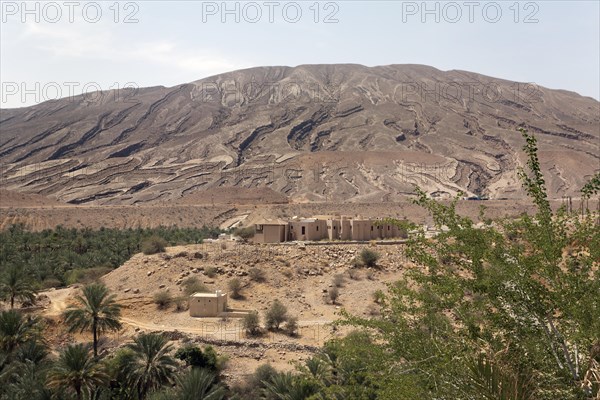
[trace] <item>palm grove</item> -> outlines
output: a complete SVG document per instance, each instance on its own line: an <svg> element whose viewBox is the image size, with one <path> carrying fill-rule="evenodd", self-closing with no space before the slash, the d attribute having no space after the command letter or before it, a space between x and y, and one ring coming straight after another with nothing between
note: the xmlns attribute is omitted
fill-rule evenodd
<svg viewBox="0 0 600 400"><path fill-rule="evenodd" d="M294 372L278 372L268 365L261 366L241 384L229 387L219 380L224 361L212 348L187 345L175 350L164 335L151 333L136 335L128 345L111 353L98 351L99 338L107 332L120 330L120 307L104 285L96 283L85 286L75 306L64 311L64 322L70 331L90 335L91 344L71 344L54 356L44 338L44 322L15 308L16 303L32 301L36 294L27 276L14 267L3 268L1 288L8 309L0 313L0 399L256 399L418 399L513 400L600 399L600 226L594 213L571 213L563 209L552 212L538 161L536 138L523 131L528 166L519 173L527 193L538 209L535 215L489 220L482 208L479 224L456 213L456 200L448 205L435 202L418 189L416 202L427 209L442 233L430 239L421 231L410 237L407 251L412 262L401 280L389 284L387 293L376 296L381 312L364 319L344 310L338 323L355 329L343 338L332 340L309 359L296 365ZM597 195L600 190L600 174L595 175L582 190L583 198Z"/></svg>

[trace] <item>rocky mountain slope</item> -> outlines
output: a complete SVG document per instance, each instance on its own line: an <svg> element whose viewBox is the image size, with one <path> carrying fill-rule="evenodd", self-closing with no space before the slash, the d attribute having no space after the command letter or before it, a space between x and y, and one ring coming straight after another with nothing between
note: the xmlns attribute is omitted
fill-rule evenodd
<svg viewBox="0 0 600 400"><path fill-rule="evenodd" d="M160 87L95 93L43 103L27 108L2 110L0 118L0 178L3 189L39 194L74 204L132 204L185 199L202 191L220 187L269 188L293 201L335 201L370 202L391 201L411 193L415 184L440 197L452 195L459 191L496 198L523 198L515 170L523 163L521 134L515 130L523 125L536 134L540 143L540 157L551 196L578 195L578 189L600 166L600 102L574 93L503 80L463 71L441 71L427 66L411 65L368 67L357 65L307 65L295 67L263 67L231 72L171 88Z"/></svg>

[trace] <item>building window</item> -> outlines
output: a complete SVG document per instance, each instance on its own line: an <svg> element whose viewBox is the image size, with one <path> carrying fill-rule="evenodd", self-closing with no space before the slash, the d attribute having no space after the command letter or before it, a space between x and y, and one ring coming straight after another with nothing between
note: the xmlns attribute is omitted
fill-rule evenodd
<svg viewBox="0 0 600 400"><path fill-rule="evenodd" d="M388 226L388 232L390 230L390 226Z"/></svg>
<svg viewBox="0 0 600 400"><path fill-rule="evenodd" d="M375 230L374 229L372 225L371 227L371 231Z"/></svg>
<svg viewBox="0 0 600 400"><path fill-rule="evenodd" d="M305 233L305 226L302 226L301 233L303 236Z"/></svg>
<svg viewBox="0 0 600 400"><path fill-rule="evenodd" d="M319 231L319 226L316 226L316 231Z"/></svg>

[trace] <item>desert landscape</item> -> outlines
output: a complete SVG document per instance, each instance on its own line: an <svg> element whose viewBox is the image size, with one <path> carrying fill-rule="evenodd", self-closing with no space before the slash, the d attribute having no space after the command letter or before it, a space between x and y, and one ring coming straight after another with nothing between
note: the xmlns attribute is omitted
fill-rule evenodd
<svg viewBox="0 0 600 400"><path fill-rule="evenodd" d="M286 370L293 368L289 361L302 360L315 353L326 341L343 334L345 329L334 329L333 324L341 307L362 315L379 312L373 293L386 288L386 283L398 278L402 273L402 266L407 261L399 244L373 246L368 244L321 246L299 246L295 244L266 247L224 241L209 244L171 247L167 252L154 256L137 255L122 266L101 279L116 294L119 303L123 305L124 330L107 338L112 346L141 330L168 332L179 342L184 337L197 342L213 344L219 351L230 356L227 372L231 382L240 381L260 364L269 363ZM230 300L229 307L238 310L256 310L262 315L274 299L281 299L290 314L298 318L298 336L289 336L282 333L272 333L260 338L247 337L240 318L191 318L186 310L176 310L174 306L159 310L151 297L164 287L175 295L183 295L181 281L190 276L198 278L209 290L226 289L228 280L238 276L243 282L243 298ZM40 293L43 297L47 296L50 301L43 315L60 320L61 312L66 309L77 290L77 286ZM369 246L382 252L382 260L378 268L348 273L351 260ZM334 285L335 275L343 276L339 297L333 305L326 292ZM258 268L265 272L265 279L256 283L249 275L250 268ZM284 284L289 280L296 282L293 288ZM206 275L211 267L215 269L213 277Z"/></svg>
<svg viewBox="0 0 600 400"><path fill-rule="evenodd" d="M132 92L101 92L90 102L90 96L78 96L19 109L3 109L0 124L0 180L4 189L43 195L67 204L116 205L210 201L204 193L222 187L271 189L273 201L383 203L412 193L415 184L439 198L452 197L459 192L495 199L522 199L524 195L515 173L522 164L518 127L525 127L539 137L539 153L551 197L578 196L577 190L596 172L599 162L598 101L569 92L503 80L464 71L442 71L423 65L395 65L368 68L360 65L342 64L254 68L223 74L171 88L145 88Z"/></svg>
<svg viewBox="0 0 600 400"><path fill-rule="evenodd" d="M571 92L523 85L470 72L408 64L371 67L349 64L254 68L234 71L170 88L151 87L132 92L99 92L94 102L83 96L1 111L0 130L0 383L7 382L0 398L14 392L65 390L66 398L147 399L442 399L555 400L572 392L593 400L600 397L600 357L596 305L600 306L599 250L600 230L600 102ZM296 221L325 215L395 225L401 236L367 241L337 240L258 242L253 233L269 221ZM87 384L65 377L70 356L93 365ZM192 316L192 302L221 298L228 299L223 310L204 317ZM43 357L62 366L35 365L27 345L43 347ZM524 386L522 397L500 397L507 388ZM31 385L13 370L32 367ZM447 88L470 87L459 98L448 96ZM580 297L591 303L589 310L572 309ZM19 342L11 329L19 325L25 334ZM549 384L530 384L541 377L553 376ZM578 371L564 372L576 359Z"/></svg>

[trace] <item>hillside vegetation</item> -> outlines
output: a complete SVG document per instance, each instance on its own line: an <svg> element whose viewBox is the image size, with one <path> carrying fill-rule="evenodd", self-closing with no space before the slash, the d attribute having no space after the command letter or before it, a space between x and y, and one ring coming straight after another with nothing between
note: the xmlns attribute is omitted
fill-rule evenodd
<svg viewBox="0 0 600 400"><path fill-rule="evenodd" d="M36 232L25 230L22 225L16 225L6 230L0 231L0 276L12 268L17 268L30 278L37 287L49 287L62 286L78 282L90 282L121 265L133 255L151 247L162 240L169 245L201 243L203 239L216 237L221 231L217 229L205 227L198 229L187 228L165 227L150 229L110 229L102 228L98 230L86 229L67 229L60 227L55 229Z"/></svg>

